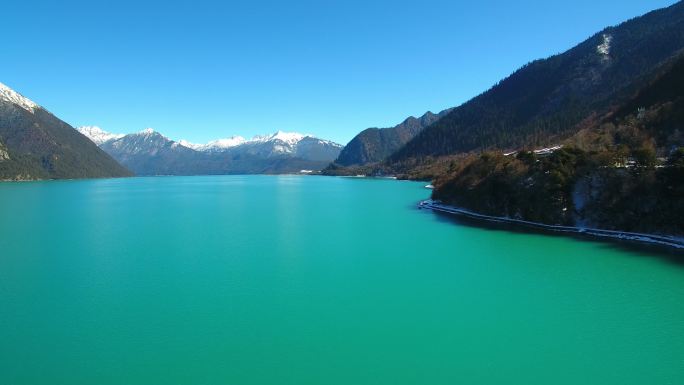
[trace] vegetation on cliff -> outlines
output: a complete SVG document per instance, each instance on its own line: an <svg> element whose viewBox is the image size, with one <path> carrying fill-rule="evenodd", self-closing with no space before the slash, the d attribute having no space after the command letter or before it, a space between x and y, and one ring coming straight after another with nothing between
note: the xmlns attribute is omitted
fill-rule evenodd
<svg viewBox="0 0 684 385"><path fill-rule="evenodd" d="M684 85L684 57L666 64L643 89L603 120L596 119L565 142L565 147L544 156L525 150L507 156L500 152L487 152L478 156L472 155L443 169L441 174L435 181L434 198L455 205L468 208L482 213L551 224L576 225L630 231L684 235L684 166Z"/></svg>

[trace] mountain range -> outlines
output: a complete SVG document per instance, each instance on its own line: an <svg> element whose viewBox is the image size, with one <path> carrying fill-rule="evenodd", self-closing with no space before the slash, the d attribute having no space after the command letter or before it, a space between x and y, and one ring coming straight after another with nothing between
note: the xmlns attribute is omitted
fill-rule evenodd
<svg viewBox="0 0 684 385"><path fill-rule="evenodd" d="M22 180L76 178L119 177L132 175L131 173L72 127L36 103L18 93L0 82L0 180Z"/></svg>
<svg viewBox="0 0 684 385"><path fill-rule="evenodd" d="M299 172L303 170L320 170L337 157L342 147L337 143L298 133L288 133L279 131L271 135L257 136L249 140L236 136L230 138L215 140L205 144L195 144L184 140L174 141L152 129L130 134L112 134L92 125L78 128L81 133L89 138L120 163L130 169L137 175L185 175L208 174L279 173Z"/></svg>
<svg viewBox="0 0 684 385"><path fill-rule="evenodd" d="M682 127L672 106L679 105L674 96L663 97L664 87L647 88L661 78L676 77L677 60L684 54L684 2L673 5L604 29L564 53L531 62L464 104L434 114L429 112L418 118L410 117L395 127L364 129L345 146L307 135L280 132L248 139L238 136L197 144L182 140L174 141L151 129L127 135L109 133L96 127L80 127L80 133L39 106L5 86L0 86L0 178L5 179L28 179L126 176L131 171L138 175L174 175L294 172L325 169L325 174L396 174L402 177L438 180L436 193L445 200L454 189L439 187L459 185L447 182L463 172L464 160L484 152L523 153L527 150L559 144L576 147L578 151L590 151L613 154L618 147L622 158L640 157L651 149L662 159L669 158L673 149L682 146ZM659 108L638 105L634 95L650 93L652 99L666 100ZM641 125L632 124L629 132L623 121L614 121L616 116L637 118ZM650 116L649 125L643 125L642 116ZM668 92L679 95L682 91L671 87ZM605 129L606 124L621 128L611 131Z"/></svg>

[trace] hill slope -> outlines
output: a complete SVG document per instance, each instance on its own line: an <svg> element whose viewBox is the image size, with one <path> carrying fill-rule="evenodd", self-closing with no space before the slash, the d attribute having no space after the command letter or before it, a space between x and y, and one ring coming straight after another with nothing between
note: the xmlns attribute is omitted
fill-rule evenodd
<svg viewBox="0 0 684 385"><path fill-rule="evenodd" d="M408 118L396 126L388 128L369 128L356 135L345 147L335 161L336 164L342 166L353 166L382 161L407 143L422 131L426 127L447 115L450 109L435 114L429 111L419 118L411 117Z"/></svg>
<svg viewBox="0 0 684 385"><path fill-rule="evenodd" d="M424 130L389 159L393 162L399 163L431 156L439 156L488 149L513 149L546 145L570 136L578 130L578 124L593 114L601 115L630 97L659 65L684 49L684 3L680 2L667 8L655 11L602 31L565 53L530 63L484 93L455 109L442 119Z"/></svg>
<svg viewBox="0 0 684 385"><path fill-rule="evenodd" d="M490 152L465 159L435 180L434 198L481 213L545 223L682 236L684 232L684 164L684 54L659 68L638 92L604 118L588 123L586 127L565 142L564 148L543 156L524 151L506 156L500 153Z"/></svg>
<svg viewBox="0 0 684 385"><path fill-rule="evenodd" d="M17 180L116 177L132 175L127 170L75 129L35 103L0 83L0 180Z"/></svg>

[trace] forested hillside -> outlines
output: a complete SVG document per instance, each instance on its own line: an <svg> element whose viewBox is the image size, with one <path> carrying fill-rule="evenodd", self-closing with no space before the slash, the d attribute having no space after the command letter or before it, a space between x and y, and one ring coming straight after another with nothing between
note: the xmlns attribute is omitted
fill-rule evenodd
<svg viewBox="0 0 684 385"><path fill-rule="evenodd" d="M647 81L644 87L607 117L590 122L579 132L564 142L565 147L548 155L540 156L528 150L506 156L499 152L488 152L478 156L472 155L444 170L435 182L434 198L483 213L551 224L573 225L642 232L684 235L684 166L684 56L665 64Z"/></svg>
<svg viewBox="0 0 684 385"><path fill-rule="evenodd" d="M0 83L0 180L17 180L118 177L132 174L75 129L35 103Z"/></svg>
<svg viewBox="0 0 684 385"><path fill-rule="evenodd" d="M333 168L340 166L346 167L351 166L359 166L382 161L399 149L421 132L424 128L434 123L449 113L450 109L448 109L436 114L428 112L418 118L412 117L407 118L403 122L396 126L388 128L369 128L363 131L353 138L344 148L337 159L335 160Z"/></svg>
<svg viewBox="0 0 684 385"><path fill-rule="evenodd" d="M684 49L684 3L680 2L670 7L655 11L617 26L605 29L565 53L528 64L484 93L467 102L424 130L405 146L390 157L390 162L397 164L412 163L416 159L492 149L506 150L548 145L570 137L578 131L585 120L606 114L629 98L648 81L660 65Z"/></svg>

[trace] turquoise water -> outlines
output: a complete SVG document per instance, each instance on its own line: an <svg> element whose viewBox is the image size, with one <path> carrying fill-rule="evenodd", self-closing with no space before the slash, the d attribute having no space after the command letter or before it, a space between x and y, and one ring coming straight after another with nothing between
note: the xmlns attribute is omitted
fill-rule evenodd
<svg viewBox="0 0 684 385"><path fill-rule="evenodd" d="M658 255L628 250L606 243L464 226L430 212L416 210L415 203L430 194L418 183L381 180L285 176L224 176L216 177L171 177L0 184L0 384L102 384L345 384L684 384L684 267Z"/></svg>

